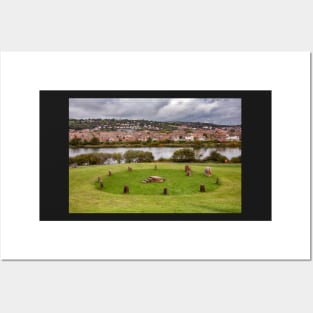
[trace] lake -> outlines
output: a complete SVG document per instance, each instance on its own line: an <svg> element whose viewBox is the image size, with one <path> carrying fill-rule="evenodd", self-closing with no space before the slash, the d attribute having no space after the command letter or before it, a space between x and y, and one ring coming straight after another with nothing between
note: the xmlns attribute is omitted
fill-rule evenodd
<svg viewBox="0 0 313 313"><path fill-rule="evenodd" d="M82 154L91 153L123 153L129 150L139 150L152 152L153 155L156 161L157 160L162 157L167 159L171 157L175 151L181 149L181 147L140 147L136 148L124 147L119 147L117 148L69 148L69 156L71 157ZM203 148L195 150L196 158L199 159L203 159L208 156L209 156L211 152L215 150L230 159L237 156L241 155L241 148L232 148L226 147L228 148Z"/></svg>

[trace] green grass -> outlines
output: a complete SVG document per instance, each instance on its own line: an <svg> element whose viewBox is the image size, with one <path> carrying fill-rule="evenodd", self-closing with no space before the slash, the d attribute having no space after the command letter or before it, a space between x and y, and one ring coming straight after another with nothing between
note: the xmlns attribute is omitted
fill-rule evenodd
<svg viewBox="0 0 313 313"><path fill-rule="evenodd" d="M128 164L79 167L69 169L69 201L70 213L241 213L241 164L210 164L213 173L213 177L205 177L204 168L209 164L191 164L192 176L189 177L185 175L183 163L159 163L156 171L153 163L141 163L137 164L131 164L132 172L127 171ZM153 175L161 176L167 179L162 183L142 183L143 179ZM104 189L100 190L97 180L98 175L103 179ZM123 185L129 185L130 194L123 194ZM206 193L199 192L200 184L205 184ZM168 195L163 195L164 187L168 188ZM220 179L220 185L215 184L217 175ZM108 176L108 169L112 169L112 176Z"/></svg>

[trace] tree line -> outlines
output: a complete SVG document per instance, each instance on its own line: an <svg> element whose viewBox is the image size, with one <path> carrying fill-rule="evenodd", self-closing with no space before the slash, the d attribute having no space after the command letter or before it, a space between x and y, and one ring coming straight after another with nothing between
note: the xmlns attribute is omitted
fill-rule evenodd
<svg viewBox="0 0 313 313"><path fill-rule="evenodd" d="M90 141L75 137L69 141L69 146L75 148L90 146L107 147L125 146L134 147L160 147L164 146L179 147L183 146L186 147L191 147L197 149L208 147L241 147L241 142L239 141L219 142L221 141L216 140L194 141L186 141L184 140L176 141L168 139L160 141L154 141L151 137L146 141L121 141L123 140L117 141L109 141L101 142L97 137L93 137Z"/></svg>
<svg viewBox="0 0 313 313"><path fill-rule="evenodd" d="M86 165L100 165L105 163L109 161L114 161L118 163L131 163L154 162L154 157L152 152L139 150L128 150L124 153L95 153L83 154L72 157L69 157L69 164ZM196 158L195 153L193 149L184 148L177 150L173 153L172 157L168 159L161 158L157 161L188 162L213 162L224 163L228 162L235 163L241 163L241 156L231 158L230 160L225 156L221 154L216 151L211 152L210 156L200 160Z"/></svg>
<svg viewBox="0 0 313 313"><path fill-rule="evenodd" d="M120 164L123 160L125 163L144 162L154 162L154 157L152 153L148 151L134 150L128 150L124 153L95 153L83 154L72 157L69 157L69 164L73 164L82 165L86 164L90 165L103 164L109 161L115 161Z"/></svg>
<svg viewBox="0 0 313 313"><path fill-rule="evenodd" d="M170 160L176 162L192 162L196 161L199 162L212 162L225 163L229 162L234 163L241 163L241 156L231 158L230 160L225 156L217 152L216 150L211 152L209 156L205 158L200 160L196 158L194 150L186 148L182 149L180 149L175 151L172 156Z"/></svg>

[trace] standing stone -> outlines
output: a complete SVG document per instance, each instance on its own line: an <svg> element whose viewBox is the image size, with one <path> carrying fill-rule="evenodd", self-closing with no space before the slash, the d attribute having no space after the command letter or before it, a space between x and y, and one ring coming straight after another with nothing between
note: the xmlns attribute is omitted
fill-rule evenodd
<svg viewBox="0 0 313 313"><path fill-rule="evenodd" d="M210 167L206 167L204 171L204 174L207 176L212 176L212 172Z"/></svg>
<svg viewBox="0 0 313 313"><path fill-rule="evenodd" d="M200 185L200 192L205 192L205 185L201 184L203 185Z"/></svg>
<svg viewBox="0 0 313 313"><path fill-rule="evenodd" d="M169 194L168 193L168 189L166 188L164 188L163 193L165 195Z"/></svg>
<svg viewBox="0 0 313 313"><path fill-rule="evenodd" d="M126 184L124 187L123 193L124 191L124 194L128 194L129 192L129 188Z"/></svg>
<svg viewBox="0 0 313 313"><path fill-rule="evenodd" d="M104 185L103 186L103 181L101 179L100 184L100 189L103 189Z"/></svg>

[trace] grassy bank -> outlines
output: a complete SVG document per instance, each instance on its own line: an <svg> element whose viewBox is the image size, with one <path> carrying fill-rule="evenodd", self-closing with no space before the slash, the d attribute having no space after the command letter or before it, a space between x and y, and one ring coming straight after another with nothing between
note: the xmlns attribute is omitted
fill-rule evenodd
<svg viewBox="0 0 313 313"><path fill-rule="evenodd" d="M69 201L70 213L241 213L241 164L211 164L213 177L206 177L203 173L207 164L191 164L192 176L186 177L183 163L158 163L158 169L154 171L154 163L139 163L131 165L133 170L129 172L126 164L92 166L73 168L69 168ZM163 176L167 180L162 183L141 183L144 179L152 175ZM97 182L98 175L102 178L104 186L102 191ZM126 183L129 187L130 194L123 194L123 188ZM199 193L200 184L204 184L206 188L206 193ZM162 195L164 187L168 188L168 195ZM220 177L220 185L215 185L216 177ZM108 170L112 169L112 176L108 176Z"/></svg>

